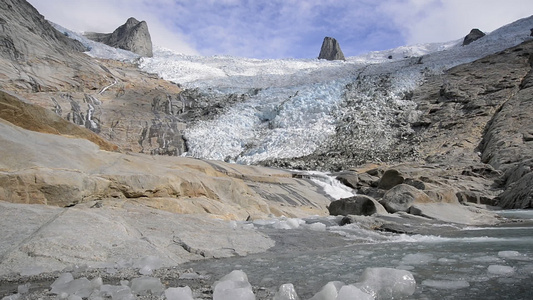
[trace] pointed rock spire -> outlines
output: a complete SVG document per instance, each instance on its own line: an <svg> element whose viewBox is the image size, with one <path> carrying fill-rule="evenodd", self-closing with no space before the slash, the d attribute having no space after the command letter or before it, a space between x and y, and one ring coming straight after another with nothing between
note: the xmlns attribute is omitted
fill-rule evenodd
<svg viewBox="0 0 533 300"><path fill-rule="evenodd" d="M462 45L465 46L473 42L474 41L479 39L486 35L485 34L485 33L476 28L475 28L470 31L470 33L466 36L465 37Z"/></svg>
<svg viewBox="0 0 533 300"><path fill-rule="evenodd" d="M126 21L126 23L117 28L114 32L109 34L97 33L86 33L85 36L90 39L99 42L101 42L110 46L130 51L146 57L153 57L151 38L146 21L139 21L132 17Z"/></svg>
<svg viewBox="0 0 533 300"><path fill-rule="evenodd" d="M335 38L329 37L325 37L322 45L320 53L318 58L320 59L335 60L345 60L344 54L343 53L338 42L337 42Z"/></svg>

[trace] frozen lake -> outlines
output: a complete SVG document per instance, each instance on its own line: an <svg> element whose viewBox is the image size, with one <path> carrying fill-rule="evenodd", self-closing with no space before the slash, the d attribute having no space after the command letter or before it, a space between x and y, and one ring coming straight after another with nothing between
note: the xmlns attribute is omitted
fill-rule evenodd
<svg viewBox="0 0 533 300"><path fill-rule="evenodd" d="M330 281L341 281L347 284L355 283L365 268L385 267L408 270L414 274L417 286L412 299L531 299L531 280L533 276L533 211L507 211L501 214L507 218L523 218L525 222L513 222L499 227L466 227L460 230L443 230L439 236L377 234L360 229L346 230L351 234L341 242L329 240L324 236L340 228L328 227L326 232L315 232L316 239L312 242L313 236L309 230L299 228L285 231L293 242L273 249L267 253L240 258L210 260L187 264L186 267L192 267L195 271L216 279L236 269L242 270L247 274L251 284L275 290L282 284L293 283L301 299L309 299ZM263 229L268 234L273 234L272 229ZM350 242L355 237L359 240Z"/></svg>

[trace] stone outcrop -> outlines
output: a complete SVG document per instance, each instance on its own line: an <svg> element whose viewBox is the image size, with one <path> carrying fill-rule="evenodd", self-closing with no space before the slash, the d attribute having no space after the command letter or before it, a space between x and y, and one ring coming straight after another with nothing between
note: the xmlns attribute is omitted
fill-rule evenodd
<svg viewBox="0 0 533 300"><path fill-rule="evenodd" d="M358 195L353 197L332 201L328 208L330 215L340 215L344 216L351 215L359 215L368 216L376 214L387 214L387 212L379 202L372 198L368 196L362 195Z"/></svg>
<svg viewBox="0 0 533 300"><path fill-rule="evenodd" d="M318 59L335 60L345 60L345 58L339 44L335 38L327 37L325 37L321 47L320 53L319 54Z"/></svg>
<svg viewBox="0 0 533 300"><path fill-rule="evenodd" d="M86 51L85 47L79 42L68 38L53 28L36 9L27 2L23 0L5 0L0 3L0 58L24 62L34 56L43 56L49 54L56 53L55 57L65 54L70 51Z"/></svg>
<svg viewBox="0 0 533 300"><path fill-rule="evenodd" d="M25 130L0 118L0 156L0 201L33 204L44 204L64 207L92 201L113 201L117 199L142 203L150 207L177 213L210 214L226 219L264 218L269 215L296 217L311 215L325 215L330 201L310 180L293 178L290 172L265 168L232 165L221 162L202 161L188 158L124 154L100 150L98 146L86 140Z"/></svg>
<svg viewBox="0 0 533 300"><path fill-rule="evenodd" d="M147 23L144 21L139 21L132 17L127 20L126 23L117 28L113 33L100 33L90 32L83 34L88 38L95 41L103 43L112 47L123 49L133 52L145 57L153 57L151 37L149 32Z"/></svg>
<svg viewBox="0 0 533 300"><path fill-rule="evenodd" d="M119 147L105 140L93 132L76 125L63 119L50 110L34 105L25 102L15 96L0 90L0 118L20 127L26 129L43 133L47 133L86 139L98 145L103 150L112 151L116 151Z"/></svg>
<svg viewBox="0 0 533 300"><path fill-rule="evenodd" d="M411 186L403 184L401 184L394 187L385 193L381 202L388 212L392 213L401 211L406 213L411 207L415 203L428 203L433 201L424 192L417 189Z"/></svg>
<svg viewBox="0 0 533 300"><path fill-rule="evenodd" d="M465 37L462 44L464 46L468 45L473 42L485 36L485 33L484 33L478 29L472 29L468 35L466 36Z"/></svg>

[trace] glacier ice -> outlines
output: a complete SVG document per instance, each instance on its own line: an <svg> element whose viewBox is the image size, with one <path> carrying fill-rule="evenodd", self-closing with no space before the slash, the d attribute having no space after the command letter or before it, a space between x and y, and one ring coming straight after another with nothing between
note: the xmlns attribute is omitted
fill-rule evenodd
<svg viewBox="0 0 533 300"><path fill-rule="evenodd" d="M488 268L488 272L491 274L497 275L506 276L512 275L515 271L516 270L512 267L503 265L490 265Z"/></svg>
<svg viewBox="0 0 533 300"><path fill-rule="evenodd" d="M248 278L246 274L241 270L235 270L230 273L224 276L218 281L214 285L213 300L233 300L237 299L244 300L255 300L255 295L253 292L251 284L248 282Z"/></svg>
<svg viewBox="0 0 533 300"><path fill-rule="evenodd" d="M372 296L376 299L392 299L410 296L415 292L416 282L412 273L408 271L389 268L366 268L356 284L354 285L364 292Z"/></svg>
<svg viewBox="0 0 533 300"><path fill-rule="evenodd" d="M153 270L160 268L162 265L162 261L159 257L155 256L147 256L140 259L133 264L134 269L135 268L139 268L139 273L142 275L151 275Z"/></svg>
<svg viewBox="0 0 533 300"><path fill-rule="evenodd" d="M289 283L281 285L279 289L274 296L273 300L300 300L294 287L292 283Z"/></svg>
<svg viewBox="0 0 533 300"><path fill-rule="evenodd" d="M100 294L104 296L108 296L112 298L114 300L133 300L137 298L132 294L131 288L129 286L119 285L121 286L106 285L102 285L100 289Z"/></svg>
<svg viewBox="0 0 533 300"><path fill-rule="evenodd" d="M135 278L131 280L131 289L134 294L141 295L146 295L151 294L157 296L164 292L164 287L159 278L151 277L141 277L139 278Z"/></svg>
<svg viewBox="0 0 533 300"><path fill-rule="evenodd" d="M331 281L333 282L329 282L324 286L323 286L321 290L313 296L310 300L336 300L339 291L344 285L344 283L339 281Z"/></svg>
<svg viewBox="0 0 533 300"><path fill-rule="evenodd" d="M353 285L344 285L339 291L336 300L374 300L374 297L364 292L355 286Z"/></svg>
<svg viewBox="0 0 533 300"><path fill-rule="evenodd" d="M187 286L185 287L169 288L165 290L164 294L167 300L193 300L193 296L192 291L190 287Z"/></svg>
<svg viewBox="0 0 533 300"><path fill-rule="evenodd" d="M470 287L470 285L467 281L463 280L430 280L429 279L422 281L422 285L434 288L441 289L458 289Z"/></svg>

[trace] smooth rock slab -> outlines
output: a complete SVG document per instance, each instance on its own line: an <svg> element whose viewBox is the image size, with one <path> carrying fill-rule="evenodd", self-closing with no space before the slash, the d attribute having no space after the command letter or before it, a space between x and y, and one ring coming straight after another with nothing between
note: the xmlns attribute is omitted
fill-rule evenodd
<svg viewBox="0 0 533 300"><path fill-rule="evenodd" d="M426 203L431 202L431 199L423 192L412 186L405 184L399 184L387 191L380 202L385 207L388 212L393 213L401 211L404 212L408 212L410 207L415 203Z"/></svg>

